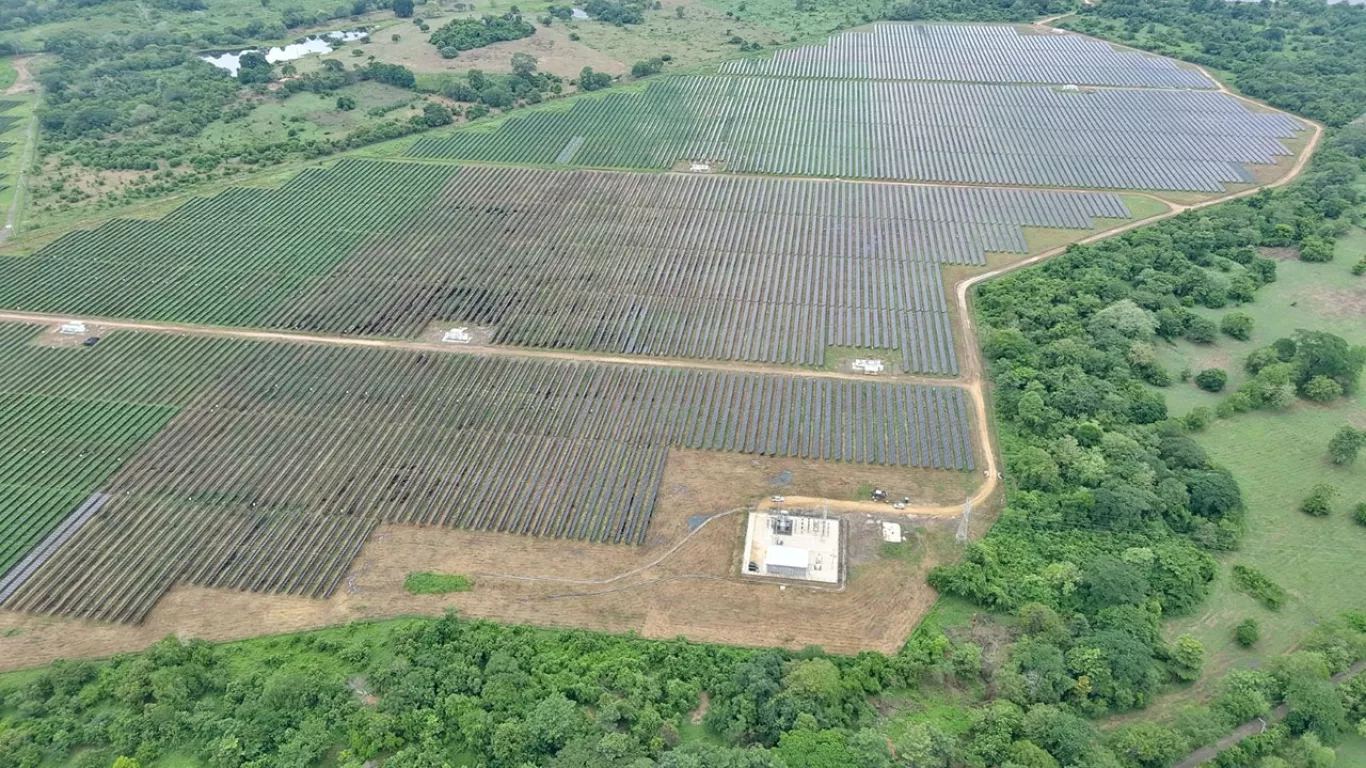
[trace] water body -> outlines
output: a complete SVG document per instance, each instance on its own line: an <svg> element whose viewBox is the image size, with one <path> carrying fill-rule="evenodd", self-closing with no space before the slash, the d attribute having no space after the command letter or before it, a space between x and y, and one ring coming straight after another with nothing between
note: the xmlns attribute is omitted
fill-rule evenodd
<svg viewBox="0 0 1366 768"><path fill-rule="evenodd" d="M299 59L307 55L327 53L333 50L332 41L347 42L358 40L369 34L364 28L354 30L329 32L319 36L309 37L282 47L272 47L265 51L267 62L276 63ZM258 48L249 48L236 52L227 52L201 55L200 58L228 72L235 77L239 69L241 56L245 53L262 50Z"/></svg>

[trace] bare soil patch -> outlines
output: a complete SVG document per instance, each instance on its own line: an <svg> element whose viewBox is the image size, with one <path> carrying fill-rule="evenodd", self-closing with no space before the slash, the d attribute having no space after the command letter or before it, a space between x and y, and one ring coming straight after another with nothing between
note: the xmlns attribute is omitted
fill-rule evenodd
<svg viewBox="0 0 1366 768"><path fill-rule="evenodd" d="M1343 319L1366 318L1366 284L1357 279L1355 286L1349 283L1349 287L1324 287L1308 293L1318 313L1330 319Z"/></svg>
<svg viewBox="0 0 1366 768"><path fill-rule="evenodd" d="M85 332L72 334L62 333L60 325L53 325L34 337L32 343L38 346L82 348L87 339L94 337L103 337L114 330L102 325L85 322Z"/></svg>
<svg viewBox="0 0 1366 768"><path fill-rule="evenodd" d="M1257 252L1264 257L1279 261L1291 261L1298 260L1299 256L1299 249L1292 247L1259 247Z"/></svg>
<svg viewBox="0 0 1366 768"><path fill-rule="evenodd" d="M937 596L924 582L927 570L958 552L952 538L958 520L855 512L843 515L857 562L851 562L848 582L841 588L753 582L738 575L744 513L723 514L777 491L839 497L857 493L866 482L919 488L923 496L961 480L961 474L676 450L666 465L656 512L644 547L633 547L408 525L384 525L367 541L335 595L325 600L180 586L166 594L141 626L131 626L59 619L0 611L0 669L22 668L64 657L91 657L138 650L167 635L222 640L316 628L361 619L440 614L450 606L467 615L514 623L574 627L740 645L798 648L813 644L838 653L897 650ZM413 596L402 587L408 573L424 570L473 575L477 585L470 593ZM911 535L910 553L880 558L880 518L898 520ZM689 537L689 517L712 517ZM940 484L932 475L954 478ZM775 491L778 478L788 483Z"/></svg>

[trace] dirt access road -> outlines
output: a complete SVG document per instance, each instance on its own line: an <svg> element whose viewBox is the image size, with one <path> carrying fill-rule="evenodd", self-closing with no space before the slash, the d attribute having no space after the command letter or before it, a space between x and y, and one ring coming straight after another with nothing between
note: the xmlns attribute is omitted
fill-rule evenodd
<svg viewBox="0 0 1366 768"><path fill-rule="evenodd" d="M25 130L25 137L12 201L7 212L5 224L0 231L0 244L7 240L15 230L16 216L25 187L28 168L32 162L36 143L37 121L36 104ZM19 56L12 59L11 63L16 72L16 81L5 91L6 95L18 94L37 87L32 74L30 65L35 56Z"/></svg>

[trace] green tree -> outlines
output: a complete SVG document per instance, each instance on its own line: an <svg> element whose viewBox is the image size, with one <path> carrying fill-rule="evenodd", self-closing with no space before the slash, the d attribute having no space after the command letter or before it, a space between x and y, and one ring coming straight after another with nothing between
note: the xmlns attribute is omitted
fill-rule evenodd
<svg viewBox="0 0 1366 768"><path fill-rule="evenodd" d="M1312 490L1310 495L1302 502L1300 507L1301 511L1312 516L1325 517L1331 513L1332 502L1338 494L1338 488L1328 484L1317 484Z"/></svg>
<svg viewBox="0 0 1366 768"><path fill-rule="evenodd" d="M436 127L449 124L453 122L453 116L450 110L443 104L433 102L424 104L422 122L429 127Z"/></svg>
<svg viewBox="0 0 1366 768"><path fill-rule="evenodd" d="M1366 526L1366 502L1359 502L1355 507L1353 517L1354 521L1361 525Z"/></svg>
<svg viewBox="0 0 1366 768"><path fill-rule="evenodd" d="M1260 630L1258 622L1253 618L1249 617L1244 619L1236 626L1234 634L1236 642L1241 646L1245 648L1249 648L1256 644L1260 638Z"/></svg>
<svg viewBox="0 0 1366 768"><path fill-rule="evenodd" d="M1176 640L1170 652L1169 667L1174 677L1181 681L1188 682L1199 679L1203 665L1204 651L1203 645L1191 634L1182 634Z"/></svg>
<svg viewBox="0 0 1366 768"><path fill-rule="evenodd" d="M336 109L345 111L354 110L356 106L355 98L345 95L336 97Z"/></svg>
<svg viewBox="0 0 1366 768"><path fill-rule="evenodd" d="M1356 429L1349 425L1343 425L1335 434L1328 444L1329 457L1334 464L1343 465L1350 465L1355 461L1362 445L1366 440L1366 431Z"/></svg>
<svg viewBox="0 0 1366 768"><path fill-rule="evenodd" d="M1153 722L1143 722L1120 729L1110 740L1110 746L1116 755L1129 764L1147 768L1165 768L1190 751L1190 744L1181 734L1172 729Z"/></svg>
<svg viewBox="0 0 1366 768"><path fill-rule="evenodd" d="M1223 390L1227 383L1228 376L1225 370L1218 368L1211 368L1201 371L1195 378L1196 384L1202 389L1209 392L1218 392Z"/></svg>
<svg viewBox="0 0 1366 768"><path fill-rule="evenodd" d="M413 0L394 0L392 7L396 17L403 18L411 18L414 11L414 4Z"/></svg>
<svg viewBox="0 0 1366 768"><path fill-rule="evenodd" d="M1314 376L1306 382L1302 388L1302 393L1307 399L1317 402L1329 402L1342 396L1343 390L1340 384L1335 380L1326 376Z"/></svg>
<svg viewBox="0 0 1366 768"><path fill-rule="evenodd" d="M1241 312L1229 312L1221 318L1220 328L1223 333L1235 339L1245 341L1250 338L1254 325L1254 320L1251 315Z"/></svg>
<svg viewBox="0 0 1366 768"><path fill-rule="evenodd" d="M1287 682L1285 697L1287 712L1285 723L1296 733L1313 733L1325 744L1332 745L1337 744L1346 728L1345 713L1339 695L1331 683L1325 680L1297 678Z"/></svg>
<svg viewBox="0 0 1366 768"><path fill-rule="evenodd" d="M1212 320L1197 316L1191 319L1185 334L1187 339L1197 344L1209 344L1214 342L1218 333L1218 327Z"/></svg>
<svg viewBox="0 0 1366 768"><path fill-rule="evenodd" d="M243 84L268 83L274 78L273 66L266 58L264 54L258 51L249 51L239 56L239 65L237 77L238 81Z"/></svg>

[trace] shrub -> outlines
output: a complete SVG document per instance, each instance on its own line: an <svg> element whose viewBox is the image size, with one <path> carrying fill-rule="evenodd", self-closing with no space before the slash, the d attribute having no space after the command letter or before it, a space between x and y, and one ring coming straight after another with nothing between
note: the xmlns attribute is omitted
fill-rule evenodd
<svg viewBox="0 0 1366 768"><path fill-rule="evenodd" d="M1303 393L1306 398L1316 402L1328 402L1336 399L1343 394L1342 386L1335 380L1327 376L1320 375L1313 377L1304 384Z"/></svg>
<svg viewBox="0 0 1366 768"><path fill-rule="evenodd" d="M1203 406L1194 408L1185 416L1183 420L1188 430L1195 432L1202 431L1210 424L1214 417L1214 413L1208 408Z"/></svg>
<svg viewBox="0 0 1366 768"><path fill-rule="evenodd" d="M1251 566L1241 565L1234 565L1232 569L1232 582L1236 589L1257 599L1270 609L1277 610L1284 604L1288 596L1284 588L1274 582L1261 571Z"/></svg>
<svg viewBox="0 0 1366 768"><path fill-rule="evenodd" d="M1207 344L1214 342L1218 332L1218 327L1213 321L1203 317L1193 317L1190 322L1185 334L1186 338L1194 343Z"/></svg>
<svg viewBox="0 0 1366 768"><path fill-rule="evenodd" d="M1366 502L1359 502L1355 508L1353 518L1355 522L1366 527Z"/></svg>
<svg viewBox="0 0 1366 768"><path fill-rule="evenodd" d="M1350 465L1355 461L1362 445L1366 440L1366 431L1357 430L1350 425L1343 425L1335 434L1328 444L1328 451L1330 459L1334 464L1343 465Z"/></svg>
<svg viewBox="0 0 1366 768"><path fill-rule="evenodd" d="M1312 516L1325 517L1331 513L1331 503L1339 491L1333 486L1326 484L1320 484L1315 486L1310 495L1302 502L1300 507L1301 511Z"/></svg>
<svg viewBox="0 0 1366 768"><path fill-rule="evenodd" d="M1231 312L1224 315L1220 324L1221 331L1232 338L1245 341L1249 339L1254 325L1254 320L1251 315L1241 312Z"/></svg>
<svg viewBox="0 0 1366 768"><path fill-rule="evenodd" d="M1217 392L1222 391L1227 383L1227 374L1223 369L1215 368L1211 368L1200 372L1195 378L1196 384L1202 389L1209 392Z"/></svg>
<svg viewBox="0 0 1366 768"><path fill-rule="evenodd" d="M1235 640L1242 648L1249 648L1256 644L1260 638L1260 629L1256 620L1252 618L1246 618L1237 625L1234 634Z"/></svg>

